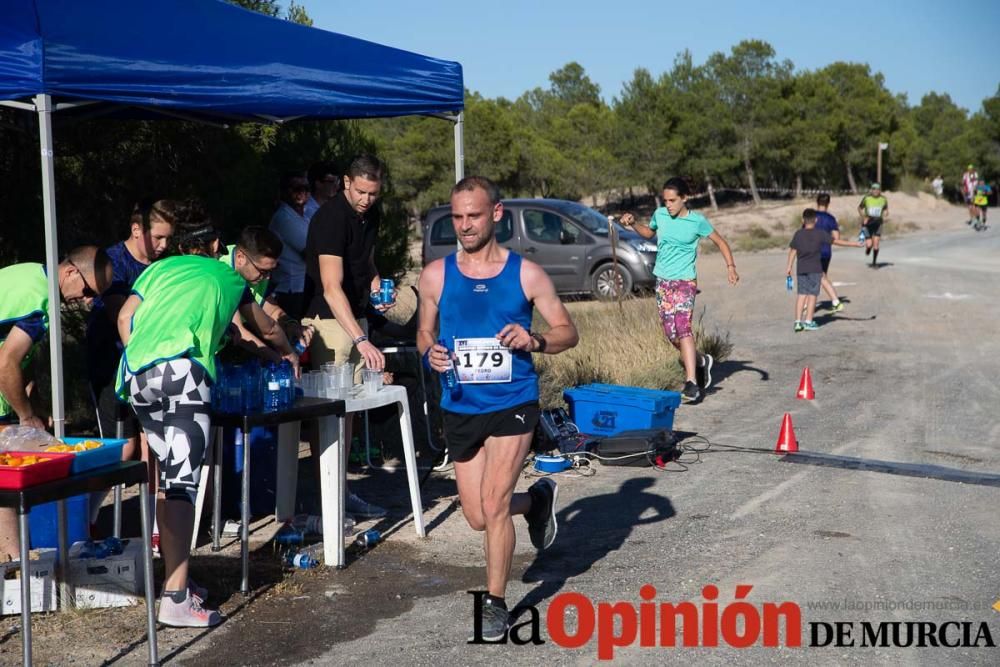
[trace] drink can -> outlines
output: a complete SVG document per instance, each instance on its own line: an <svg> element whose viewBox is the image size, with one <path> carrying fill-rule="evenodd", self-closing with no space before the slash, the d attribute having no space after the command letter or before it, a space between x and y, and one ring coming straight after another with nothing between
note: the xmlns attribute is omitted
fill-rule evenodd
<svg viewBox="0 0 1000 667"><path fill-rule="evenodd" d="M372 547L380 541L381 535L376 529L370 529L357 536L356 543L359 547L367 549Z"/></svg>
<svg viewBox="0 0 1000 667"><path fill-rule="evenodd" d="M380 299L381 304L390 304L394 302L394 281L391 279L383 278L380 282L379 301Z"/></svg>

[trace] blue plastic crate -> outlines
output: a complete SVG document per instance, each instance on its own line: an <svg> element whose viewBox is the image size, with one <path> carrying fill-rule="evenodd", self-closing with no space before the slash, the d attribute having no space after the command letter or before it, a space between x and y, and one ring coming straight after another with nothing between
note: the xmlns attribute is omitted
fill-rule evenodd
<svg viewBox="0 0 1000 667"><path fill-rule="evenodd" d="M681 404L681 395L676 392L594 383L565 390L563 396L568 406L571 419L583 434L602 436L614 435L625 431L651 429L672 429L675 410Z"/></svg>
<svg viewBox="0 0 1000 667"><path fill-rule="evenodd" d="M87 440L93 440L101 442L102 446L98 448L75 453L75 457L70 469L70 475L114 464L121 460L123 447L126 443L127 439L115 439L88 437L67 437L62 440L68 445L74 445Z"/></svg>
<svg viewBox="0 0 1000 667"><path fill-rule="evenodd" d="M58 548L57 515L57 502L51 502L33 507L29 514L29 521L30 543L31 548ZM66 507L68 545L72 543L89 539L89 493L65 499Z"/></svg>

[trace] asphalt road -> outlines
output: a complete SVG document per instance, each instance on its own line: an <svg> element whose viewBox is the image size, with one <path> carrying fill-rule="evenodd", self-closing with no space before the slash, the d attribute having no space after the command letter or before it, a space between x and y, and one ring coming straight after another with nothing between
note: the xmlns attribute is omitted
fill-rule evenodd
<svg viewBox="0 0 1000 667"><path fill-rule="evenodd" d="M1000 614L989 607L1000 598L997 505L1000 500L1000 342L1000 231L976 234L964 228L947 233L885 240L878 269L868 268L862 251L836 249L831 274L849 303L837 316L820 311L818 332L792 332L792 297L784 291L784 253L763 253L736 257L744 284L728 288L718 254L702 257L699 305L707 307L706 323L729 331L736 347L730 360L716 368L716 386L701 405L680 407L674 428L702 436L714 444L683 472L667 473L648 468L599 468L596 476L561 480L561 529L555 546L536 557L521 521L508 602L535 604L541 616L541 645L479 646L465 643L472 629L472 597L464 591L483 586L481 545L451 501L451 482L433 479L425 490L431 529L427 540L417 540L409 523L346 570L303 575L298 595L268 596L252 602L218 630L173 656L184 664L539 664L591 664L597 661L597 640L576 648L557 647L544 624L553 596L574 591L597 603L625 601L638 608L641 586L651 584L658 603L693 601L705 619L704 585L717 586L720 617L741 584L753 587L746 600L759 611L767 603L795 602L801 610L802 648L679 648L630 646L613 652L620 664L708 664L753 665L783 662L810 664L998 664L997 648L809 647L811 623L854 622L852 640L862 643L861 621L971 622L973 640L985 621L995 643L1000 641ZM733 451L730 447L773 449L783 413L792 414L801 451L818 456L781 457L768 452ZM812 370L817 399L805 402L794 398L800 375L806 365ZM405 486L399 473L384 481L384 488ZM953 625L947 641L962 639Z"/></svg>

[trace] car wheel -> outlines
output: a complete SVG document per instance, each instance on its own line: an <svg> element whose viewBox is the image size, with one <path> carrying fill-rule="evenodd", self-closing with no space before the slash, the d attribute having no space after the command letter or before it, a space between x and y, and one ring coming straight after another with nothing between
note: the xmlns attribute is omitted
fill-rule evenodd
<svg viewBox="0 0 1000 667"><path fill-rule="evenodd" d="M596 299L604 301L614 300L631 292L633 280L629 270L620 264L616 266L609 263L600 266L592 275L591 291Z"/></svg>

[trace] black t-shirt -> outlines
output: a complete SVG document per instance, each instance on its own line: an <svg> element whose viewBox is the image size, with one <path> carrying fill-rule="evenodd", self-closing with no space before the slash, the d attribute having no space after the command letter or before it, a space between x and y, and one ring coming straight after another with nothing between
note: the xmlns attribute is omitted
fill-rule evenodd
<svg viewBox="0 0 1000 667"><path fill-rule="evenodd" d="M305 248L306 268L307 274L313 285L313 294L306 311L306 317L334 318L333 314L323 295L319 267L319 255L331 255L343 258L344 272L342 287L351 305L353 315L357 318L364 316L370 293L371 282L375 275L372 269L371 255L374 248L380 216L377 209L369 210L362 219L347 201L345 194L341 192L320 207L310 221Z"/></svg>
<svg viewBox="0 0 1000 667"><path fill-rule="evenodd" d="M832 244L832 235L828 232L814 227L809 229L805 228L797 230L793 236L789 246L797 251L796 274L812 273L822 273L821 252L824 244Z"/></svg>

